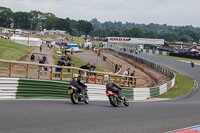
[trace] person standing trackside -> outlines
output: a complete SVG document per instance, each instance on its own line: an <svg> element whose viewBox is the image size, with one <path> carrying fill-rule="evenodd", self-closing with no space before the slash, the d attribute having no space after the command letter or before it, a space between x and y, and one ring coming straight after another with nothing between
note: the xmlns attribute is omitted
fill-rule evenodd
<svg viewBox="0 0 200 133"><path fill-rule="evenodd" d="M40 45L40 52L42 52L42 45Z"/></svg>
<svg viewBox="0 0 200 133"><path fill-rule="evenodd" d="M130 68L129 68L125 70L123 74L123 79L124 79L126 78L124 77L129 75Z"/></svg>
<svg viewBox="0 0 200 133"><path fill-rule="evenodd" d="M195 62L191 61L191 67L194 68L194 63Z"/></svg>
<svg viewBox="0 0 200 133"><path fill-rule="evenodd" d="M33 53L31 56L31 61L34 62L35 60L35 55Z"/></svg>

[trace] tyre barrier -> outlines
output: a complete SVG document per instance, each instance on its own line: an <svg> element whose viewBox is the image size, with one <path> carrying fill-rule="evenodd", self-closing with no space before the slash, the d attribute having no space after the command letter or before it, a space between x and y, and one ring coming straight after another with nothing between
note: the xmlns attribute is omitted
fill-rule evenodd
<svg viewBox="0 0 200 133"><path fill-rule="evenodd" d="M69 82L56 81L44 80L30 79L10 78L0 78L0 99L67 99L70 97L67 93L67 89L70 85ZM106 90L106 86L104 85L90 84L86 84L88 88L88 93L90 100L108 100L108 99L105 92ZM128 99L133 100L133 89L131 88L123 88L123 93Z"/></svg>

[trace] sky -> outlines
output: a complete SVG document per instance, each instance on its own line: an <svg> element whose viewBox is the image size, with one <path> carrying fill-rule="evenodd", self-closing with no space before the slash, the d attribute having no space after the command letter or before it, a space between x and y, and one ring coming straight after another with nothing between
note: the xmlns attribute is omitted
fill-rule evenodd
<svg viewBox="0 0 200 133"><path fill-rule="evenodd" d="M71 19L80 20L80 19L89 21L94 18L96 18L101 22L109 21L113 21L132 22L142 24L147 24L151 23L164 24L178 26L188 25L192 25L196 27L200 27L200 0L0 0L0 6L11 8L13 12L20 11L26 11L37 10L43 12L47 12L54 13L57 17L64 18L68 17Z"/></svg>

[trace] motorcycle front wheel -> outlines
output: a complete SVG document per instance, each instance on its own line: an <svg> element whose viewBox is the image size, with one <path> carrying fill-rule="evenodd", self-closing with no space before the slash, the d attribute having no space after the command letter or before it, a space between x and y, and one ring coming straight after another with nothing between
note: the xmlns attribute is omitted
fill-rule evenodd
<svg viewBox="0 0 200 133"><path fill-rule="evenodd" d="M127 99L125 98L124 97L124 102L122 103L126 106L129 106L129 103Z"/></svg>
<svg viewBox="0 0 200 133"><path fill-rule="evenodd" d="M84 100L85 104L87 104L89 103L89 98L87 94L85 97L85 102Z"/></svg>
<svg viewBox="0 0 200 133"><path fill-rule="evenodd" d="M71 95L71 100L73 104L78 104L78 103L79 99L78 101L79 97L76 92L73 92Z"/></svg>

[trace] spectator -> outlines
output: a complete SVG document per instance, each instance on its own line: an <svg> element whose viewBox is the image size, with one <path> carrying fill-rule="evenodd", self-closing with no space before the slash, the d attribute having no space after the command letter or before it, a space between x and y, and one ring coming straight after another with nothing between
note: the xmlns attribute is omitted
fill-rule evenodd
<svg viewBox="0 0 200 133"><path fill-rule="evenodd" d="M40 59L39 62L39 64L44 64L44 63L43 59ZM44 69L44 67L42 66L40 66L40 71L43 71ZM41 75L43 75L43 72L40 72Z"/></svg>
<svg viewBox="0 0 200 133"><path fill-rule="evenodd" d="M116 64L115 67L115 73L118 72L118 64Z"/></svg>
<svg viewBox="0 0 200 133"><path fill-rule="evenodd" d="M64 60L64 58L60 58L62 59L59 59L57 65L60 66L66 66L66 64ZM56 78L57 76L60 77L60 73L62 70L62 68L57 68L56 67L55 72L58 72L56 74ZM59 73L59 74L58 75L58 73Z"/></svg>
<svg viewBox="0 0 200 133"><path fill-rule="evenodd" d="M43 58L44 64L46 64L47 58L45 55L41 58Z"/></svg>
<svg viewBox="0 0 200 133"><path fill-rule="evenodd" d="M94 62L94 64L90 66L90 70L93 71L96 69L96 64Z"/></svg>
<svg viewBox="0 0 200 133"><path fill-rule="evenodd" d="M90 63L88 62L87 64L80 67L82 69L90 70ZM85 72L85 75L87 75L87 72ZM79 70L79 75L81 73Z"/></svg>
<svg viewBox="0 0 200 133"><path fill-rule="evenodd" d="M31 61L34 62L35 60L35 55L33 53L31 56Z"/></svg>
<svg viewBox="0 0 200 133"><path fill-rule="evenodd" d="M191 61L191 67L194 68L194 63L195 62Z"/></svg>
<svg viewBox="0 0 200 133"><path fill-rule="evenodd" d="M42 45L40 45L40 52L42 52Z"/></svg>
<svg viewBox="0 0 200 133"><path fill-rule="evenodd" d="M135 71L134 71L129 75L131 76L135 76Z"/></svg>
<svg viewBox="0 0 200 133"><path fill-rule="evenodd" d="M96 64L94 62L94 64L90 66L90 71L94 71L96 68ZM94 76L94 73L90 73L90 76Z"/></svg>
<svg viewBox="0 0 200 133"><path fill-rule="evenodd" d="M130 75L130 76L134 77L135 75L135 71L133 71ZM130 78L131 82L133 79L134 78Z"/></svg>
<svg viewBox="0 0 200 133"><path fill-rule="evenodd" d="M136 55L138 53L138 49L136 49L135 52Z"/></svg>
<svg viewBox="0 0 200 133"><path fill-rule="evenodd" d="M66 66L71 66L72 64L70 60L68 60ZM70 69L68 69L68 72L70 72Z"/></svg>
<svg viewBox="0 0 200 133"><path fill-rule="evenodd" d="M123 76L124 81L125 80L125 76L128 76L129 74L130 68L128 68L124 71Z"/></svg>
<svg viewBox="0 0 200 133"><path fill-rule="evenodd" d="M37 61L38 63L40 60L40 56L38 56Z"/></svg>

